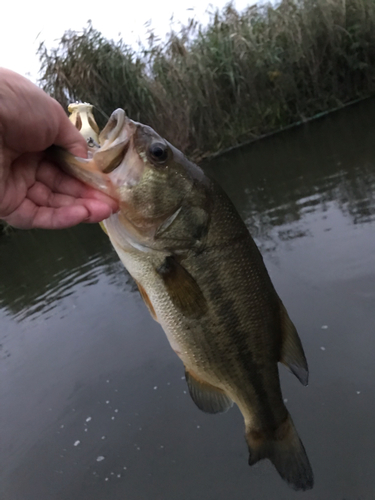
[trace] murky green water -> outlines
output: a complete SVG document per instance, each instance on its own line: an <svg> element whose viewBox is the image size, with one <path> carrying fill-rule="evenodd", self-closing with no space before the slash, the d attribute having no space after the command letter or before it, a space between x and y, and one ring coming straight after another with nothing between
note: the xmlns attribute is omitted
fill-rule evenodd
<svg viewBox="0 0 375 500"><path fill-rule="evenodd" d="M0 240L0 430L1 500L289 500L298 497L317 500L374 500L375 491L375 101L367 101L315 122L265 140L214 161L207 167L231 196L259 245L275 285L300 332L310 367L310 385L306 388L281 367L283 393L314 468L316 487L308 493L295 493L285 485L267 460L249 469L242 417L236 408L221 416L205 415L196 408L187 393L181 362L173 353L159 325L151 319L134 286L98 226L84 226L61 232L18 232Z"/></svg>

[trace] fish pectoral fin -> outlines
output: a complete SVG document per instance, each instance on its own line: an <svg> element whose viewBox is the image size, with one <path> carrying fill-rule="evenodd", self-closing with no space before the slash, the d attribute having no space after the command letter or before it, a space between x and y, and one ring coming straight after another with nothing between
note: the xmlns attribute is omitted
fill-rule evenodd
<svg viewBox="0 0 375 500"><path fill-rule="evenodd" d="M201 411L212 414L225 412L233 406L233 401L220 389L202 380L190 371L188 371L185 366L185 376L191 398Z"/></svg>
<svg viewBox="0 0 375 500"><path fill-rule="evenodd" d="M141 296L149 311L153 319L158 322L158 320L153 306L146 291L145 290L142 285L135 280Z"/></svg>
<svg viewBox="0 0 375 500"><path fill-rule="evenodd" d="M280 311L282 335L282 342L280 362L287 366L303 385L308 385L308 375L309 375L307 362L301 342L295 327L290 318L282 302L280 300Z"/></svg>
<svg viewBox="0 0 375 500"><path fill-rule="evenodd" d="M178 261L176 257L172 256L167 256L161 266L155 270L161 276L170 298L175 306L184 316L198 318L202 316L207 311L207 303L199 286L195 280L190 274Z"/></svg>

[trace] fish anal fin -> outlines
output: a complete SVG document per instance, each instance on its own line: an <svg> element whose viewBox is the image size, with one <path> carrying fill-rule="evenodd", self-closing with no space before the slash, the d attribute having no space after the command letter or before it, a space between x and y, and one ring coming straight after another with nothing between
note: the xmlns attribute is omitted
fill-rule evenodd
<svg viewBox="0 0 375 500"><path fill-rule="evenodd" d="M305 491L311 489L314 483L313 472L310 463L303 445L298 435L291 418L289 414L285 420L274 432L266 432L263 430L255 430L250 428L246 428L246 439L249 449L249 465L253 465L260 460L267 458L272 462L280 475L293 489Z"/></svg>
<svg viewBox="0 0 375 500"><path fill-rule="evenodd" d="M137 286L139 290L140 294L150 313L154 320L158 322L157 316L155 312L154 308L151 302L147 293L143 287L140 283L136 281Z"/></svg>
<svg viewBox="0 0 375 500"><path fill-rule="evenodd" d="M178 261L176 257L172 256L167 256L162 265L156 270L162 278L170 298L177 309L186 317L199 318L207 311L207 303L199 286L195 280L185 268Z"/></svg>
<svg viewBox="0 0 375 500"><path fill-rule="evenodd" d="M295 327L290 318L282 302L280 300L280 315L282 335L282 345L281 349L280 362L287 366L303 385L308 385L308 367L302 344Z"/></svg>
<svg viewBox="0 0 375 500"><path fill-rule="evenodd" d="M225 412L233 406L233 401L220 389L204 381L185 367L185 375L190 395L197 407L204 412L212 414Z"/></svg>

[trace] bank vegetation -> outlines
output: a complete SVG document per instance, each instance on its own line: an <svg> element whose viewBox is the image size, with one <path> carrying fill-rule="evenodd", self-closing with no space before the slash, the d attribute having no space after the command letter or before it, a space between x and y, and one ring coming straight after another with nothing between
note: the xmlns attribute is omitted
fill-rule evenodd
<svg viewBox="0 0 375 500"><path fill-rule="evenodd" d="M193 21L177 32L172 30L165 41L160 41L151 33L148 41L137 49L126 44L126 39L117 41L107 39L90 24L81 32L66 32L54 49L48 49L42 44L39 49L41 64L41 85L65 107L72 101L87 101L95 105L98 122L102 125L116 107L123 107L132 119L148 124L188 155L199 158L258 137L363 97L369 96L375 92L375 0L284 0L277 4L254 5L239 13L231 4L213 14L208 24L203 26Z"/></svg>

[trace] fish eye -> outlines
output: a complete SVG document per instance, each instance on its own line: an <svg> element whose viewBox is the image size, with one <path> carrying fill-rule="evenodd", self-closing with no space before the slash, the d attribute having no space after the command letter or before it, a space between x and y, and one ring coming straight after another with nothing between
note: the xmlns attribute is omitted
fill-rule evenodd
<svg viewBox="0 0 375 500"><path fill-rule="evenodd" d="M163 162L167 159L168 155L168 150L166 145L162 143L157 143L152 144L149 149L149 153L153 160L159 163Z"/></svg>

